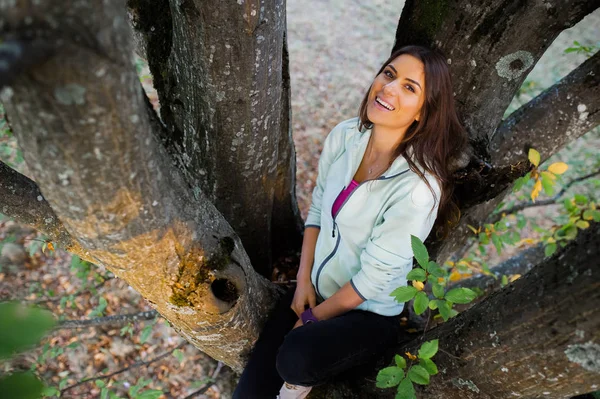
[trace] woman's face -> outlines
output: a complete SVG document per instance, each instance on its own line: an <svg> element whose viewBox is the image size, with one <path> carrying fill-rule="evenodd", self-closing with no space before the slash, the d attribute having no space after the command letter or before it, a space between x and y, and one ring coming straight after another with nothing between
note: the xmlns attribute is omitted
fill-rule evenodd
<svg viewBox="0 0 600 399"><path fill-rule="evenodd" d="M421 61L409 54L402 54L390 62L380 74L376 76L369 93L367 108L367 117L373 124L393 128L404 129L420 118L420 112L425 99L425 88L424 67Z"/></svg>

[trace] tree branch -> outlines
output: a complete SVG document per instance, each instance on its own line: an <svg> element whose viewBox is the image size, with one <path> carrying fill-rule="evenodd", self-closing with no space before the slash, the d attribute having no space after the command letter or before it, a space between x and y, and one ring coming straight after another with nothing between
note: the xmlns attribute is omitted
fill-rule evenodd
<svg viewBox="0 0 600 399"><path fill-rule="evenodd" d="M72 238L50 206L34 181L16 171L1 161L0 162L0 211L5 215L15 220L16 222L29 225L47 236L67 251L80 255L84 252L77 241Z"/></svg>
<svg viewBox="0 0 600 399"><path fill-rule="evenodd" d="M61 397L66 392L72 389L82 385L91 381L108 379L114 377L114 376L130 370L144 366L147 366L151 364L161 360L172 354L176 350L181 348L188 344L187 342L183 342L174 348L166 352L147 361L139 361L134 363L129 366L116 371L111 373L85 379L77 383L67 387L61 390Z"/></svg>
<svg viewBox="0 0 600 399"><path fill-rule="evenodd" d="M596 176L600 175L600 169L598 171L582 176L572 180L567 184L555 195L551 198L537 201L538 202L529 201L519 204L505 210L502 210L495 214L491 215L484 223L495 223L501 219L503 214L508 215L516 213L521 211L525 209L536 207L549 205L558 203L558 201L566 192L572 185Z"/></svg>
<svg viewBox="0 0 600 399"><path fill-rule="evenodd" d="M520 108L503 121L491 139L490 146L491 162L496 169L503 170L526 160L528 148L533 147L541 154L541 163L548 158L569 142L574 140L600 124L600 53L597 52L568 75Z"/></svg>
<svg viewBox="0 0 600 399"><path fill-rule="evenodd" d="M159 314L154 310L150 311L145 311L132 314L116 315L85 320L66 320L59 323L55 328L55 330L64 329L75 329L117 324L121 325L130 322L142 321L155 319Z"/></svg>

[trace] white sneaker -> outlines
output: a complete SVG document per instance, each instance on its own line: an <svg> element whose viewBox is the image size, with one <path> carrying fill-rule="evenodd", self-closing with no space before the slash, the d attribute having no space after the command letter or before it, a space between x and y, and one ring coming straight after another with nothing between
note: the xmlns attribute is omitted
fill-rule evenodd
<svg viewBox="0 0 600 399"><path fill-rule="evenodd" d="M306 387L302 386L294 385L284 382L281 389L277 399L302 399L306 398L312 387Z"/></svg>

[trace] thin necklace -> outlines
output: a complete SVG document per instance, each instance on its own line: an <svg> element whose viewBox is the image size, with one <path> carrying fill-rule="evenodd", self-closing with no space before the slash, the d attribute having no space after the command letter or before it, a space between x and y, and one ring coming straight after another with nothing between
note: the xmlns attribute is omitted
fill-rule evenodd
<svg viewBox="0 0 600 399"><path fill-rule="evenodd" d="M369 144L368 142L369 152L366 158L370 159L371 154L372 150L372 142L371 140L373 136L371 135L369 138ZM370 177L372 173L374 168L379 167L380 166L376 164L373 164L372 166L368 168L368 173L369 177ZM376 168L375 170L377 170Z"/></svg>

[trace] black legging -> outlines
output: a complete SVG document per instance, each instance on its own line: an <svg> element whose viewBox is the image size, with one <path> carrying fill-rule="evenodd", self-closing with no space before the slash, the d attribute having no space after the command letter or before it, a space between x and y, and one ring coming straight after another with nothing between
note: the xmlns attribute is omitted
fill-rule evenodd
<svg viewBox="0 0 600 399"><path fill-rule="evenodd" d="M233 399L270 399L276 397L284 381L295 385L314 386L327 382L345 371L377 360L385 353L385 349L396 342L400 328L398 316L384 316L361 310L353 310L335 318L306 325L292 330L298 318L290 307L293 297L294 289L283 296L271 317L267 322L256 344L233 395Z"/></svg>

